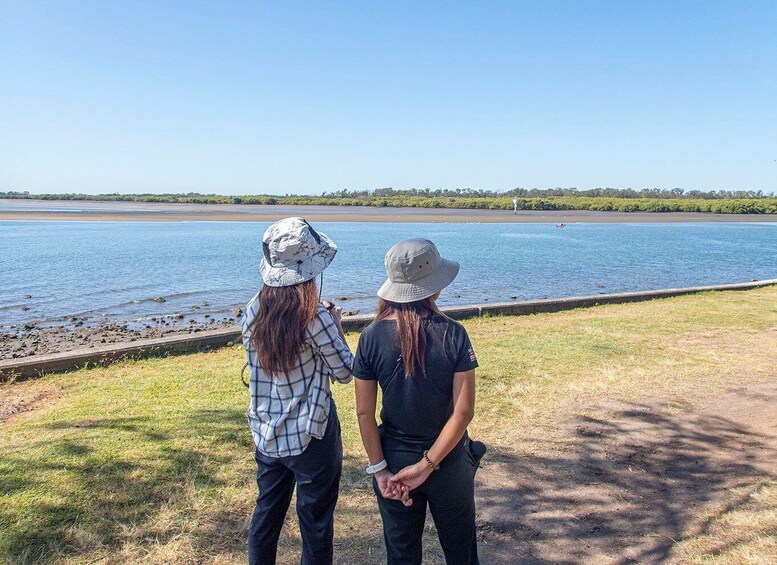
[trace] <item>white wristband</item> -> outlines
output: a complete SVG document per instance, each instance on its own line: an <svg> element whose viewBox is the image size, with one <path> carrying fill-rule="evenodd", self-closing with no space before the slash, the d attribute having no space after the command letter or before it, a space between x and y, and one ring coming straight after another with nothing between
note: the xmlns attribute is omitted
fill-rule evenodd
<svg viewBox="0 0 777 565"><path fill-rule="evenodd" d="M387 463L384 458L382 461L373 465L372 464L368 465L366 469L366 473L372 475L386 468L387 467Z"/></svg>

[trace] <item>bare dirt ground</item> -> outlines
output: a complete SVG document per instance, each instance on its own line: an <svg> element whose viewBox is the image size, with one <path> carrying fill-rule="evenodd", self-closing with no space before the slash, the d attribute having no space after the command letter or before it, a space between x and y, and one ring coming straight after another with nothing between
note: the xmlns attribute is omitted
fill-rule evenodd
<svg viewBox="0 0 777 565"><path fill-rule="evenodd" d="M478 479L478 529L483 563L537 564L544 563L683 563L699 559L698 554L689 559L678 545L681 540L708 534L718 518L748 503L765 485L774 485L777 464L777 380L765 385L736 388L694 407L665 404L622 404L597 407L595 416L579 416L562 435L563 440L537 453L491 451ZM738 531L714 544L713 556L725 554L729 544L744 544L760 532ZM769 531L770 540L777 532Z"/></svg>
<svg viewBox="0 0 777 565"><path fill-rule="evenodd" d="M0 390L0 420L0 424L14 415L32 411L42 404L48 395L42 392L26 389L21 389L7 385L1 385Z"/></svg>

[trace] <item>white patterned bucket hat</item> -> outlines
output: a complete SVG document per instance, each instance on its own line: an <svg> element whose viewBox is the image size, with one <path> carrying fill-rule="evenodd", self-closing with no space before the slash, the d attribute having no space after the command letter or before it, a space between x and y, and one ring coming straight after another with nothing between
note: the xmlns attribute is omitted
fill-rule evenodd
<svg viewBox="0 0 777 565"><path fill-rule="evenodd" d="M433 295L445 288L454 280L458 273L460 268L457 262L442 258L433 242L429 240L419 238L401 241L392 247L385 256L385 265L388 277L377 293L379 297L392 302L403 303L418 301Z"/></svg>
<svg viewBox="0 0 777 565"><path fill-rule="evenodd" d="M263 248L264 256L260 263L260 271L264 284L274 287L290 286L311 280L327 268L337 252L337 247L326 235L313 229L303 218L291 217L276 222L265 231L263 238Z"/></svg>

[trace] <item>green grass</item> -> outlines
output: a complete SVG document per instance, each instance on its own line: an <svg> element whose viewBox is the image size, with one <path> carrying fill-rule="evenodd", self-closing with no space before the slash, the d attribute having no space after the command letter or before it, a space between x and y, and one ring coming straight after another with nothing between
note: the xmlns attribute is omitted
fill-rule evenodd
<svg viewBox="0 0 777 565"><path fill-rule="evenodd" d="M76 563L108 562L243 563L245 531L255 495L252 445L244 414L248 396L239 378L244 352L235 347L207 353L134 361L0 386L0 394L6 401L30 404L34 408L0 423L0 561L19 563L44 561ZM744 292L709 293L636 304L607 306L554 314L472 320L465 323L479 357L477 414L470 431L495 449L537 453L565 433L559 423L594 410L597 404L608 400L637 401L659 398L680 406L713 395L731 385L763 382L773 378L777 357L777 287ZM352 386L334 386L343 427L345 466L336 526L336 552L341 563L383 563L382 535L375 503L362 469L365 462L356 426ZM298 561L298 535L292 511L281 539L281 563ZM773 551L767 542L747 551ZM356 334L348 338L355 347Z"/></svg>

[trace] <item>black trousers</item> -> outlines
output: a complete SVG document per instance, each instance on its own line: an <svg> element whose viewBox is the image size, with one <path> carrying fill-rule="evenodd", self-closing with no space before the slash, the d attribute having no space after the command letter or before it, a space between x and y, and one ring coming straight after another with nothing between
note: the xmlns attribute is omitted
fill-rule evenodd
<svg viewBox="0 0 777 565"><path fill-rule="evenodd" d="M373 484L383 522L388 565L413 565L422 563L422 535L428 506L435 524L446 561L450 565L478 565L475 520L474 479L478 463L476 456L470 451L470 439L465 435L462 441L440 464L440 469L433 472L419 488L411 491L412 505L406 508L400 501L383 498L373 480ZM383 438L384 456L391 472L395 473L407 466L418 462L422 457L423 449L396 441Z"/></svg>
<svg viewBox="0 0 777 565"><path fill-rule="evenodd" d="M303 453L299 455L279 458L268 457L256 451L258 496L248 533L248 556L250 565L275 565L279 537L296 483L297 501L296 507L302 540L302 553L301 564L306 565L330 565L333 561L333 541L334 527L333 516L339 492L339 483L342 467L342 448L340 424L333 403L326 430L321 440L313 438Z"/></svg>

